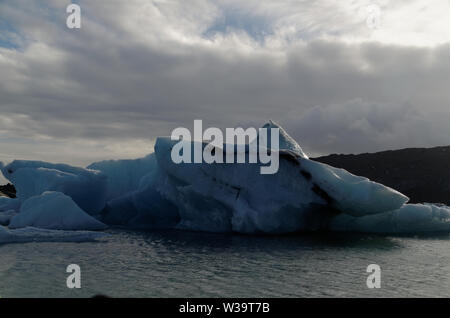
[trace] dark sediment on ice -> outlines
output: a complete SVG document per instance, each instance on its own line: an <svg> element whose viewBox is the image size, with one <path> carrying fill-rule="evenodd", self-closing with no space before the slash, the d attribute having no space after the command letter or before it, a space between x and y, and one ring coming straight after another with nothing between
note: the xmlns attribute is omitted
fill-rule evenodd
<svg viewBox="0 0 450 318"><path fill-rule="evenodd" d="M12 184L8 183L7 185L0 185L0 196L3 196L11 198L15 198L16 196L16 190L14 186Z"/></svg>

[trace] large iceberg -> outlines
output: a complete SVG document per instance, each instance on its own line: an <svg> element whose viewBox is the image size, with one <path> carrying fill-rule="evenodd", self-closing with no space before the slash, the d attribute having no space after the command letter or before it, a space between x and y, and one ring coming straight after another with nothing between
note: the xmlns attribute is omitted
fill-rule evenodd
<svg viewBox="0 0 450 318"><path fill-rule="evenodd" d="M425 211L420 207L406 204L408 198L395 190L346 171L310 160L293 138L274 122L270 122L263 127L270 128L280 128L280 166L278 172L272 175L260 175L260 164L174 163L171 159L171 150L177 142L167 137L158 138L155 147L155 153L139 160L113 161L96 163L87 168L101 170L108 178L108 201L100 219L105 223L137 228L172 228L218 232L265 233L283 233L303 231L330 230L368 231L362 226L343 226L348 222L355 225L355 220L370 220L387 216L402 211L401 215L424 215ZM385 227L385 232L405 232L408 228L407 217L395 219L403 226ZM414 227L413 231L445 230L449 226L440 218L438 226ZM378 227L372 232L383 232L382 228ZM184 141L194 148L195 142ZM226 152L224 145L221 151Z"/></svg>
<svg viewBox="0 0 450 318"><path fill-rule="evenodd" d="M106 161L91 164L87 169L33 161L15 161L1 169L6 178L13 182L17 189L18 200L0 202L0 208L17 210L17 202L22 204L20 213L12 216L10 227L31 225L41 227L48 226L55 218L55 224L52 228L67 228L62 220L77 215L83 210L95 216L104 224L134 228L170 228L216 232L265 233L269 234L324 230L387 233L450 231L450 208L444 206L407 204L408 198L394 189L334 167L311 160L293 138L277 124L271 121L263 128L280 128L279 149L266 149L279 155L279 170L274 174L261 174L262 163L175 163L171 157L172 148L180 141L165 137L158 138L155 145L155 152L141 159ZM103 224L85 214L78 229L90 229ZM59 191L58 200L64 198L65 203L60 206L47 202L45 191ZM195 141L183 140L187 147L202 149L210 145ZM214 149L225 156L230 147L223 145L214 145ZM248 156L251 146L234 147ZM80 210L76 210L74 206L78 205ZM71 198L75 203L69 204Z"/></svg>
<svg viewBox="0 0 450 318"><path fill-rule="evenodd" d="M399 192L364 178L355 176L344 170L331 167L297 155L288 149L280 149L280 165L277 174L261 175L259 164L193 164L187 163L175 164L171 159L171 150L176 142L168 138L158 138L155 147L155 151L159 167L167 177L159 184L160 193L171 201L178 207L181 220L178 227L197 230L232 231L247 233L281 233L323 229L332 215L342 213L357 216L380 213L400 208L409 199Z"/></svg>
<svg viewBox="0 0 450 318"><path fill-rule="evenodd" d="M71 198L59 192L44 192L43 194L29 198L21 205L20 212L11 218L9 225L10 229L29 227L34 227L46 229L67 230L103 230L107 228L104 224L94 218L79 208Z"/></svg>
<svg viewBox="0 0 450 318"><path fill-rule="evenodd" d="M270 122L263 127L270 128L280 128L280 164L278 172L272 175L260 175L260 164L174 163L171 159L171 152L177 141L167 137L158 138L155 147L156 164L152 165L153 172L146 170L139 182L140 186L129 193L109 201L101 216L106 223L137 227L167 226L182 229L221 232L262 233L285 233L303 231L326 230L389 233L440 231L450 231L450 225L447 221L448 208L429 205L414 205L406 204L409 199L397 191L363 177L356 176L344 170L310 160L299 145L275 122ZM195 142L183 141L190 144L193 150ZM224 152L228 148L224 145L220 151Z"/></svg>

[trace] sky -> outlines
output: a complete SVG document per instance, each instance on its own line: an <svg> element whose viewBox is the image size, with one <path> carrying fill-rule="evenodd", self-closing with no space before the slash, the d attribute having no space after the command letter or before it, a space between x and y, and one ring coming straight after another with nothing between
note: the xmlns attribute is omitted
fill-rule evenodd
<svg viewBox="0 0 450 318"><path fill-rule="evenodd" d="M270 119L279 122L311 156L333 153L359 153L410 147L429 147L450 144L450 0L342 1L279 0L275 1L247 0L179 0L115 0L75 1L81 8L81 29L69 29L66 25L68 0L0 0L0 161L8 162L14 159L34 159L85 166L94 161L113 158L136 158L152 152L156 136L169 135L177 127L193 128L193 119L203 119L203 127L260 127Z"/></svg>

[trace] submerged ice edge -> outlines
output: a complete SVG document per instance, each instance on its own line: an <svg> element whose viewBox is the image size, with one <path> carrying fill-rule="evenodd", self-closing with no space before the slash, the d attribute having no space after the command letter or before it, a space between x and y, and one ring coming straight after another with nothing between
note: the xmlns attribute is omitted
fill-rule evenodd
<svg viewBox="0 0 450 318"><path fill-rule="evenodd" d="M110 235L104 232L84 231L74 231L54 230L50 230L32 227L28 227L17 229L9 229L3 226L0 226L0 244L22 243L41 242L89 242L96 241L103 238L105 238Z"/></svg>
<svg viewBox="0 0 450 318"><path fill-rule="evenodd" d="M17 187L17 199L0 200L0 211L8 209L18 213L11 218L12 227L36 226L52 229L102 229L103 225L98 220L108 225L145 229L170 228L215 232L263 233L273 234L322 230L390 233L450 231L450 208L444 206L407 204L408 198L394 189L331 166L310 160L291 136L276 123L270 122L264 127L279 128L280 161L279 171L272 175L260 175L259 164L182 163L176 164L170 159L175 142L169 138L161 137L156 140L155 152L143 158L132 160L112 160L93 163L87 169L36 161L15 161L1 168L4 175ZM48 191L54 192L49 197Z"/></svg>

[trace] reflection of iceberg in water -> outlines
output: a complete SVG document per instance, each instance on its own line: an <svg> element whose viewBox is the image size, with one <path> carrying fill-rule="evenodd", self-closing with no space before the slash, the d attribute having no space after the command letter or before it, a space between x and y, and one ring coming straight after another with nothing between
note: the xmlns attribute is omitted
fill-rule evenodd
<svg viewBox="0 0 450 318"><path fill-rule="evenodd" d="M301 148L285 131L280 129L280 164L278 172L272 175L260 175L260 164L174 163L171 159L171 150L177 141L162 137L158 138L155 147L155 153L141 159L97 162L84 169L36 162L16 161L2 169L4 175L16 185L20 202L22 193L26 193L26 197L40 195L45 191L59 191L71 197L83 209L107 224L135 228L171 228L218 232L263 233L284 233L321 230L352 231L383 233L450 231L450 208L444 206L407 204L408 198L393 189L352 174L347 171L309 160ZM271 121L265 127L280 127ZM26 178L33 178L33 182L28 182ZM9 202L7 206L15 206Z"/></svg>

